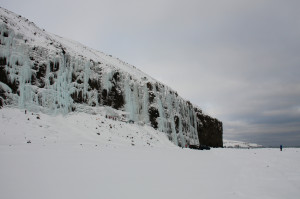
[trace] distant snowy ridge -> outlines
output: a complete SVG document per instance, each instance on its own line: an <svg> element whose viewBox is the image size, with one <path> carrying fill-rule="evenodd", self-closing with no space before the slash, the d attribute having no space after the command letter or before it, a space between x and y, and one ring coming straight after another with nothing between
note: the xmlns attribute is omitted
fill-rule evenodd
<svg viewBox="0 0 300 199"><path fill-rule="evenodd" d="M51 114L77 112L89 112L92 107L111 107L107 116L120 121L129 121L150 126L164 133L175 145L182 146L201 144L216 147L223 147L222 135L223 131L222 122L203 113L201 109L178 95L176 91L152 78L136 68L112 56L87 47L77 42L65 39L40 29L27 19L0 7L0 107L9 105L36 112Z"/></svg>
<svg viewBox="0 0 300 199"><path fill-rule="evenodd" d="M223 147L226 148L260 148L264 146L257 144L253 143L249 143L240 141L227 140L223 140Z"/></svg>

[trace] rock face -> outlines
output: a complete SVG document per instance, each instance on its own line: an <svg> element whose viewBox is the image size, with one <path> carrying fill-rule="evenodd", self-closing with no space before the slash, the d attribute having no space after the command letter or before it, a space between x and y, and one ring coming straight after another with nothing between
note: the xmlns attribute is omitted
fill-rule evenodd
<svg viewBox="0 0 300 199"><path fill-rule="evenodd" d="M180 97L174 90L150 77L134 67L118 59L87 47L80 44L49 33L36 27L33 23L24 18L0 7L0 106L11 105L48 113L67 113L73 111L83 111L82 107L92 107L107 106L117 110L118 119L122 119L148 125L165 133L174 144L184 147L190 144L196 145L201 144L216 147L222 147L222 123L216 119L202 113L201 109Z"/></svg>

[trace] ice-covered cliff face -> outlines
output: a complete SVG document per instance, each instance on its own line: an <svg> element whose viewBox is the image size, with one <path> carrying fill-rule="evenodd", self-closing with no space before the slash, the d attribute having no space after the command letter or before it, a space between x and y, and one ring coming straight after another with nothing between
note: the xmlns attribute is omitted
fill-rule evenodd
<svg viewBox="0 0 300 199"><path fill-rule="evenodd" d="M141 124L146 124L166 134L172 142L179 146L185 146L189 144L203 144L211 146L222 146L222 123L215 119L203 114L201 110L179 96L174 90L150 77L134 67L118 59L87 47L79 43L62 38L40 29L33 23L24 18L0 7L0 106L11 105L36 111L41 111L47 113L67 113L71 111L83 111L90 107L108 106L113 108L107 116L115 119L131 121Z"/></svg>

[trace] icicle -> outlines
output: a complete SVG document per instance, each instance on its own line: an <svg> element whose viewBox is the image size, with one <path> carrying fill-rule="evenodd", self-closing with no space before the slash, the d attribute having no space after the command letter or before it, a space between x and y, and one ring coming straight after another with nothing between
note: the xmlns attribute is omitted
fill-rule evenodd
<svg viewBox="0 0 300 199"><path fill-rule="evenodd" d="M20 94L19 101L19 107L24 109L26 101L30 99L31 97L31 89L30 85L29 87L25 84L28 83L30 81L31 77L31 69L28 65L26 61L21 68L20 70L19 83L19 90Z"/></svg>
<svg viewBox="0 0 300 199"><path fill-rule="evenodd" d="M144 92L143 99L142 114L143 115L142 118L145 124L146 122L146 125L149 121L149 117L148 112L149 106L148 108L149 104L149 96L148 89L146 85L146 83L143 87L143 94Z"/></svg>
<svg viewBox="0 0 300 199"><path fill-rule="evenodd" d="M190 106L188 106L188 118L189 124L188 122L189 126L189 130L191 135L191 143L194 144L195 144L195 136L193 122L194 122L193 120L193 116L191 111L190 110Z"/></svg>
<svg viewBox="0 0 300 199"><path fill-rule="evenodd" d="M133 95L134 95L131 90L129 83L129 79L126 79L125 82L125 103L126 101L125 108L126 112L130 115L128 115L129 118L127 119L134 121L135 121L135 104L133 100Z"/></svg>
<svg viewBox="0 0 300 199"><path fill-rule="evenodd" d="M89 61L85 64L84 77L84 84L83 95L83 99L87 98L86 97L87 92L88 88L88 83L90 76L91 71L90 70L90 63Z"/></svg>
<svg viewBox="0 0 300 199"><path fill-rule="evenodd" d="M111 80L113 75L113 71L111 69L107 69L107 71L103 73L102 80L103 89L106 89L108 93L111 89L112 87L112 85Z"/></svg>
<svg viewBox="0 0 300 199"><path fill-rule="evenodd" d="M180 115L179 118L179 134L181 141L182 148L183 147L187 146L186 145L186 141L182 132L182 119Z"/></svg>
<svg viewBox="0 0 300 199"><path fill-rule="evenodd" d="M195 143L196 145L200 145L200 143L198 137L197 124L197 120L195 111L193 110L194 125L194 135Z"/></svg>
<svg viewBox="0 0 300 199"><path fill-rule="evenodd" d="M171 132L172 140L175 145L178 145L177 133L176 132L174 118L173 110L172 105L172 101L171 96L172 95L168 94L168 90L167 93L167 105L169 113L169 120L171 124L170 128L169 126Z"/></svg>
<svg viewBox="0 0 300 199"><path fill-rule="evenodd" d="M159 95L157 94L155 89L154 89L156 94L154 95L156 95L158 106L159 116L158 120L159 118L158 127L159 131L164 132L166 132L165 127L165 116L163 106Z"/></svg>
<svg viewBox="0 0 300 199"><path fill-rule="evenodd" d="M180 101L180 99L176 98L175 99L175 104L176 112L178 115L179 124L178 125L178 131L180 132L178 132L181 143L181 146L184 147L185 147L186 143L185 138L182 132L182 117L180 111L179 105Z"/></svg>
<svg viewBox="0 0 300 199"><path fill-rule="evenodd" d="M140 105L139 101L140 102L138 94L139 93L138 86L135 82L133 85L134 91L133 89L133 94L132 98L133 97L132 101L133 105L132 103L133 107L133 121L137 122L138 120L138 115L140 111L140 108L139 103Z"/></svg>

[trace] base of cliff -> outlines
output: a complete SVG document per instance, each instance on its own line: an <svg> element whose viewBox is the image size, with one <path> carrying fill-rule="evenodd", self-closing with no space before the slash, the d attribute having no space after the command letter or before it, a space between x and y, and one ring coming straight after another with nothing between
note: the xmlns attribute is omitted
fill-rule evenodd
<svg viewBox="0 0 300 199"><path fill-rule="evenodd" d="M73 112L66 115L51 115L40 113L41 112L36 113L23 109L5 107L5 108L0 109L0 145L14 146L23 145L39 145L43 146L52 145L71 145L81 147L93 147L104 148L102 147L115 148L124 146L137 147L176 147L167 137L164 133L157 131L149 126L141 124L135 124L119 121L109 114L110 108L103 107L102 114L104 115L90 113L78 112Z"/></svg>

